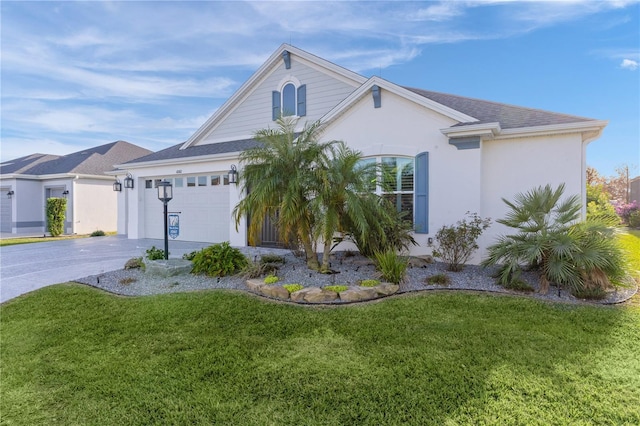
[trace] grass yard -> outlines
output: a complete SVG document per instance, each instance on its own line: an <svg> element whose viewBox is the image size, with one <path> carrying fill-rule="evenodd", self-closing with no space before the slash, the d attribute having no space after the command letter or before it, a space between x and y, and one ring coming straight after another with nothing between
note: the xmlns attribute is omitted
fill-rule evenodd
<svg viewBox="0 0 640 426"><path fill-rule="evenodd" d="M240 425L435 424L583 424L640 425L640 306L596 307L551 304L518 297L442 292L393 298L365 305L334 308L313 308L268 302L245 294L223 291L177 294L139 298L121 298L78 285L64 284L45 288L3 305L0 323L0 421L6 425L64 424L236 424Z"/></svg>
<svg viewBox="0 0 640 426"><path fill-rule="evenodd" d="M0 239L0 247L20 244L24 244L55 241L73 239L86 238L90 237L90 234L82 234L80 235L74 234L72 235L63 235L56 237L47 236L45 237L27 237L5 238ZM105 235L115 235L117 232L106 232Z"/></svg>

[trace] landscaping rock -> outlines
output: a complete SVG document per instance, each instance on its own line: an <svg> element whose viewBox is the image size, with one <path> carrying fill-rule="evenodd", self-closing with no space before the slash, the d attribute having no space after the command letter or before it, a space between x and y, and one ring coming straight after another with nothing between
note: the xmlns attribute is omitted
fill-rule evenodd
<svg viewBox="0 0 640 426"><path fill-rule="evenodd" d="M261 279L250 279L245 282L245 283L249 290L256 292L259 292L261 287L265 285L263 280Z"/></svg>
<svg viewBox="0 0 640 426"><path fill-rule="evenodd" d="M383 296L385 296L390 295L395 293L399 290L399 286L391 283L382 283L377 286L373 287L376 291L378 295Z"/></svg>
<svg viewBox="0 0 640 426"><path fill-rule="evenodd" d="M354 286L340 293L340 297L341 301L346 302L353 302L372 299L378 297L378 294L374 287L368 287Z"/></svg>
<svg viewBox="0 0 640 426"><path fill-rule="evenodd" d="M282 299L289 299L289 292L283 287L279 285L275 285L264 285L259 287L259 291L263 294L267 296Z"/></svg>
<svg viewBox="0 0 640 426"><path fill-rule="evenodd" d="M434 261L432 256L428 255L423 255L425 256L413 256L409 258L409 266L414 267L421 268L433 263Z"/></svg>
<svg viewBox="0 0 640 426"><path fill-rule="evenodd" d="M319 303L323 303L330 302L334 301L338 299L338 295L335 291L324 290L317 287L309 287L298 291L292 294L292 299L298 302ZM295 299L293 298L295 294Z"/></svg>
<svg viewBox="0 0 640 426"><path fill-rule="evenodd" d="M145 260L145 274L163 277L169 277L179 275L185 275L190 273L192 269L192 262L184 259L170 259L166 260Z"/></svg>

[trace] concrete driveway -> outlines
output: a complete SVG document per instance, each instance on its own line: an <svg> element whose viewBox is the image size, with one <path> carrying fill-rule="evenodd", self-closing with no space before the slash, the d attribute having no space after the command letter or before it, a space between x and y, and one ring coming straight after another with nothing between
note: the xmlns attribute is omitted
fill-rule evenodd
<svg viewBox="0 0 640 426"><path fill-rule="evenodd" d="M123 236L112 236L85 238L37 243L24 244L0 247L0 304L25 293L50 285L71 281L75 279L123 268L126 261L130 258L144 256L145 250L153 246L163 249L164 240L145 239L131 240ZM175 241L169 240L170 257L179 257L183 254L209 246L211 243Z"/></svg>

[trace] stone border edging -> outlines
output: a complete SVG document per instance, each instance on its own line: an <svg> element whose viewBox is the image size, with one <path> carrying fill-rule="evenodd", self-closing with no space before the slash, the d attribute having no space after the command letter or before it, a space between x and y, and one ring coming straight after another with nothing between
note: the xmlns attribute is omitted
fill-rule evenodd
<svg viewBox="0 0 640 426"><path fill-rule="evenodd" d="M273 284L267 284L261 279L251 279L246 281L246 285L250 291L266 297L297 303L312 304L336 304L360 302L372 300L391 295L398 292L400 286L389 283L381 283L373 287L353 286L348 286L348 289L338 293L334 291L318 287L306 287L295 292L291 293L281 285Z"/></svg>

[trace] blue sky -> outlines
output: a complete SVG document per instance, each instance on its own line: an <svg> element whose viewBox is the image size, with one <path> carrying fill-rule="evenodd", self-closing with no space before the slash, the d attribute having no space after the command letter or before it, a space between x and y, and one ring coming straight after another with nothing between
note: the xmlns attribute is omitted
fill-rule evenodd
<svg viewBox="0 0 640 426"><path fill-rule="evenodd" d="M598 1L530 2L502 1L408 2L53 2L1 1L1 161L35 153L64 154L122 139L156 151L186 140L282 43L288 43L368 77L376 74L397 84L610 121L601 138L588 146L587 163L608 176L624 162L637 167L640 163L640 3L636 1Z"/></svg>

